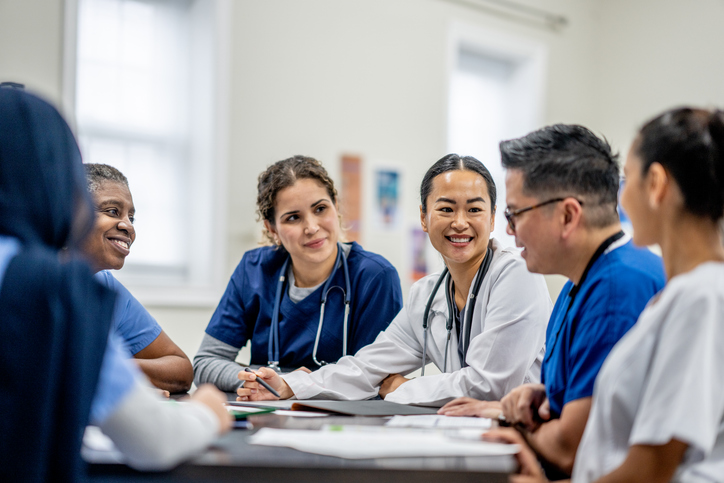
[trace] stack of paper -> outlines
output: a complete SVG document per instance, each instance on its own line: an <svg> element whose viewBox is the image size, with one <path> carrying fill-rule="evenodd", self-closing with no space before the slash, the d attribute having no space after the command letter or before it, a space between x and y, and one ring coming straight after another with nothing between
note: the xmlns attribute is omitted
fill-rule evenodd
<svg viewBox="0 0 724 483"><path fill-rule="evenodd" d="M289 447L305 452L351 459L385 458L392 457L428 457L509 455L517 453L519 449L517 445L513 445L485 442L479 439L480 430L476 439L458 439L439 431L425 431L413 429L403 429L384 427L358 426L344 426L326 430L313 431L307 430L293 430L262 428L250 438L250 444Z"/></svg>
<svg viewBox="0 0 724 483"><path fill-rule="evenodd" d="M470 429L487 430L491 428L492 420L487 418L467 417L451 417L439 415L415 415L411 416L396 416L390 419L385 425L389 427L396 427L400 428L404 427L413 428L438 429Z"/></svg>

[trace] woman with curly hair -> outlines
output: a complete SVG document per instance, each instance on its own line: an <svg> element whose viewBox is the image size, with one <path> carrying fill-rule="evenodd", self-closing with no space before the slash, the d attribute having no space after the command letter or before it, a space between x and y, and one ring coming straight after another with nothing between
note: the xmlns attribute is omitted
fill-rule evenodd
<svg viewBox="0 0 724 483"><path fill-rule="evenodd" d="M320 162L310 157L295 156L270 165L258 178L257 213L264 226L264 234L270 245L247 251L232 275L226 290L208 326L201 346L194 360L195 383L211 382L224 391L235 391L243 384L239 378L240 366L234 362L240 349L251 339L251 364L294 369L304 367L312 370L350 354L372 342L389 324L403 306L399 277L394 267L382 256L365 251L357 242L343 243L336 191L332 180Z"/></svg>

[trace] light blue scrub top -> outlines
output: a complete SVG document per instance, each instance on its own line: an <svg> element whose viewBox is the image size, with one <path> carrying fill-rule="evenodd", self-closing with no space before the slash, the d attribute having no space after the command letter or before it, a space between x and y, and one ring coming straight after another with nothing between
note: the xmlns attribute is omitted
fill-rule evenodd
<svg viewBox="0 0 724 483"><path fill-rule="evenodd" d="M96 280L117 294L112 324L113 331L124 344L132 356L144 349L156 339L163 330L158 323L136 298L108 271L99 271L95 276Z"/></svg>
<svg viewBox="0 0 724 483"><path fill-rule="evenodd" d="M118 336L111 332L103 359L98 383L91 408L90 418L91 424L101 424L114 412L118 405L131 390L140 374L140 370L134 366L128 359L127 352ZM14 238L0 235L0 290L9 263L21 248L21 244Z"/></svg>

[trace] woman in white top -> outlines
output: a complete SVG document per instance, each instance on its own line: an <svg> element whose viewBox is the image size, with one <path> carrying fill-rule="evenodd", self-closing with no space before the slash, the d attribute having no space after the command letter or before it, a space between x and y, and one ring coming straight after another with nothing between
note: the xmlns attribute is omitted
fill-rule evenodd
<svg viewBox="0 0 724 483"><path fill-rule="evenodd" d="M539 380L546 325L551 309L551 303L543 277L528 272L516 249L505 248L489 237L494 225L496 190L490 173L477 159L451 154L438 161L425 175L421 188L421 225L446 264L445 273L427 276L413 285L406 305L388 327L372 344L313 373L297 371L281 376L262 368L258 373L283 397L360 400L380 396L392 402L441 405L454 398L464 396L496 400L521 383ZM254 382L255 374L239 373L246 385L237 391L240 400L274 399L273 395ZM403 377L431 361L441 370L442 374L410 379Z"/></svg>
<svg viewBox="0 0 724 483"><path fill-rule="evenodd" d="M720 482L724 481L724 318L724 250L719 229L724 213L724 112L682 108L666 112L644 125L634 143L624 167L626 183L621 200L634 226L634 242L642 246L660 244L668 280L666 287L652 300L635 325L610 353L597 378L592 408L573 468L573 482ZM521 455L523 476L513 477L514 481L544 481L534 457L526 449ZM517 434L499 433L492 436L519 442Z"/></svg>

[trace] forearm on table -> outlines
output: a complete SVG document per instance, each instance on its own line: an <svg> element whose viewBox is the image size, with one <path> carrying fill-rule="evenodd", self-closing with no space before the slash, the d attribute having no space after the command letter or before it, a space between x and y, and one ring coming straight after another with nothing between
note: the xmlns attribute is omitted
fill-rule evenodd
<svg viewBox="0 0 724 483"><path fill-rule="evenodd" d="M542 424L535 432L525 434L526 440L533 450L543 459L563 472L569 475L571 474L579 441L573 441L563 433L559 418Z"/></svg>
<svg viewBox="0 0 724 483"><path fill-rule="evenodd" d="M172 393L185 392L189 390L193 381L193 369L191 363L187 358L174 355L170 355L152 359L133 359L154 386Z"/></svg>
<svg viewBox="0 0 724 483"><path fill-rule="evenodd" d="M209 383L213 384L222 391L234 392L241 386L241 382L238 378L238 374L241 369L240 365L235 362L239 349L216 339L209 335L205 334L198 352L193 361L194 381L197 387L204 383Z"/></svg>
<svg viewBox="0 0 724 483"><path fill-rule="evenodd" d="M173 401L161 401L150 388L137 383L109 417L99 425L102 431L110 438L125 457L127 464L137 469L160 471L170 469L208 446L218 434L219 424L217 417L208 407L196 402L177 403Z"/></svg>

